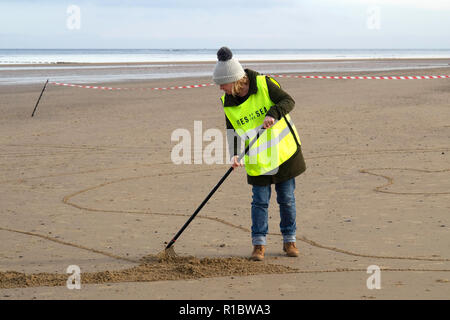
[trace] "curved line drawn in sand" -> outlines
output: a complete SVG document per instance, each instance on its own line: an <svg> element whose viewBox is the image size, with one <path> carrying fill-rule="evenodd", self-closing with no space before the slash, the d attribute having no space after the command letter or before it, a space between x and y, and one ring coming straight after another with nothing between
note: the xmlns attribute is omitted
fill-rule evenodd
<svg viewBox="0 0 450 320"><path fill-rule="evenodd" d="M155 212L141 211L117 210L108 210L83 206L69 200L80 194L93 190L101 188L107 185L118 183L125 181L134 180L164 175L172 175L181 174L181 173L168 173L166 174L150 175L146 176L123 178L87 188L66 196L63 198L62 202L78 209L93 212L109 212L114 213L137 214L149 214L171 216L184 216L188 217L191 215L185 214L179 214ZM358 253L334 247L326 246L302 236L302 237L297 236L297 240L304 242L312 246L336 252L353 256L365 257L383 259L421 260L422 261L450 261L450 258L428 258L416 257L394 256L381 256ZM212 220L249 233L251 231L247 228L233 224L223 219L199 215L198 218ZM198 171L181 172L184 174L200 172ZM274 235L281 236L279 233L269 233L269 235Z"/></svg>
<svg viewBox="0 0 450 320"><path fill-rule="evenodd" d="M384 175L375 173L372 171L396 171L394 170L412 171L426 173L435 173L450 172L450 169L435 170L431 170L408 168L371 168L367 169L361 169L359 173L363 173L384 178L388 182L380 186L375 187L373 190L376 192L393 194L400 195L445 195L450 194L450 192L400 192L385 190L390 186L394 185L394 178Z"/></svg>
<svg viewBox="0 0 450 320"><path fill-rule="evenodd" d="M63 155L75 155L80 154L85 155L89 153L89 152L97 154L106 154L110 152L124 152L125 149L129 154L131 150L143 151L144 149L147 154L150 148L147 146L125 146L103 145L97 145L93 146L85 145L69 145L47 144L0 144L0 148L3 147L11 148L17 147L33 149L24 152L12 151L8 152L4 151L0 152L0 158L5 157L3 158L13 157L18 158L33 157Z"/></svg>
<svg viewBox="0 0 450 320"><path fill-rule="evenodd" d="M24 153L2 153L0 156L5 158L10 157L19 158L30 157L47 156L66 155L72 155L79 154L82 152L78 152L72 151L74 152L69 151L66 151L62 152L53 153L47 152L49 153L44 152L38 153L28 153L30 154Z"/></svg>
<svg viewBox="0 0 450 320"><path fill-rule="evenodd" d="M89 154L85 151L94 151L96 155L101 154L106 154L109 152L117 152L117 150L129 149L133 149L135 148L141 150L147 148L135 147L127 147L105 146L94 147L92 146L76 146L54 145L33 145L7 144L8 147L30 147L34 148L39 147L67 149L72 149L75 151L68 151L53 153L43 153L40 149L38 153L27 154L21 153L7 153L3 152L0 156L13 156L17 157L40 156L54 156L77 155L79 154L84 155ZM114 170L141 167L145 167L168 164L173 164L170 161L166 162L143 164L136 163L131 166L126 166L111 168L94 169L75 172L53 174L42 176L38 176L7 180L0 181L0 183L21 183L33 179L50 178L54 177L75 175L80 174ZM70 161L66 161L58 162L58 166L52 163L52 168L66 164ZM41 166L35 166L33 167L22 167L22 170L41 168Z"/></svg>
<svg viewBox="0 0 450 320"><path fill-rule="evenodd" d="M391 149L367 150L357 150L345 151L342 153L314 156L305 159L318 159L323 158L340 157L359 156L372 155L381 153L383 154L392 153L396 154L397 153L430 153L437 152L450 151L450 148L446 147L441 148L423 149L424 148L412 149ZM314 152L309 152L309 154L314 154Z"/></svg>
<svg viewBox="0 0 450 320"><path fill-rule="evenodd" d="M307 157L306 160L315 159L337 157L359 156L370 155L381 153L385 154L388 153L413 153L418 152L427 153L447 151L450 151L450 148L444 148L422 149L396 149L374 150L370 151L364 150L356 150L335 154ZM92 173L104 171L116 170L139 167L148 167L158 165L172 164L172 162L160 162L162 163L140 164L137 163L132 166L126 166L111 168L94 169L69 173L64 173L41 176L30 177L10 180L0 181L2 183L22 182L33 179L48 178L63 176L67 176L88 173ZM133 148L142 149L142 147L104 146L100 146L103 151L112 151L105 148L118 149L127 148ZM75 148L99 151L95 146L76 146ZM69 148L72 146L60 145L49 145L44 144L43 147ZM36 147L32 145L14 145L10 144L9 146L25 146ZM75 152L69 154L79 154L84 152ZM217 171L222 168L216 168Z"/></svg>
<svg viewBox="0 0 450 320"><path fill-rule="evenodd" d="M131 166L126 166L110 168L99 169L95 169L83 171L69 173L51 174L53 175L40 176L30 177L19 179L0 181L0 183L11 183L15 182L22 183L28 180L43 178L50 178L57 177L74 175L90 173L95 173L104 171L108 171L126 169L134 168L139 167L150 167L160 165L173 164L170 162L162 162L158 163L140 164L135 164Z"/></svg>
<svg viewBox="0 0 450 320"><path fill-rule="evenodd" d="M85 155L87 150L96 152L96 154L101 153L115 152L119 151L123 152L123 149L133 149L142 150L148 147L128 146L89 146L85 145L79 146L53 145L45 144L41 145L13 144L8 144L4 146L22 146L36 148L36 146L51 148L60 148L64 149L67 148L80 149L80 151L51 153L37 154L32 154L30 155L43 156L56 155L81 154ZM22 183L29 180L36 179L50 178L57 177L99 172L134 168L139 167L151 167L160 165L173 164L171 161L144 164L136 163L132 165L109 168L99 168L88 170L73 172L60 173L40 176L28 177L17 179L6 180L0 181L0 183ZM35 167L27 167L22 169L30 169L39 168L40 166ZM65 162L60 162L58 166L67 163ZM51 167L55 167L54 163ZM218 168L214 169L218 171Z"/></svg>
<svg viewBox="0 0 450 320"><path fill-rule="evenodd" d="M2 157L12 157L19 158L41 156L68 155L80 154L84 154L88 151L94 151L98 152L101 151L106 152L111 150L107 147L99 146L94 146L80 145L82 146L73 145L41 144L1 144L0 147L15 148L13 147L28 148L36 149L23 152L2 152L0 155ZM62 149L62 151L56 151L51 149Z"/></svg>
<svg viewBox="0 0 450 320"><path fill-rule="evenodd" d="M11 147L20 147L35 148L33 149L39 148L41 152L45 151L40 148L57 149L70 149L67 151L78 153L78 152L93 151L115 151L119 150L122 151L125 149L135 149L139 151L148 150L150 146L130 146L108 145L75 145L53 144L0 144L0 146ZM20 155L22 153L16 152ZM6 154L5 152L1 155Z"/></svg>
<svg viewBox="0 0 450 320"><path fill-rule="evenodd" d="M83 283L90 283L171 280L205 277L215 277L225 275L245 275L269 273L315 273L338 272L366 272L366 269L350 268L340 268L324 270L302 270L276 265L268 265L270 269L256 271L256 273L242 273L243 264L252 263L248 259L240 258L209 258L199 259L192 257L177 257L178 261L171 261L172 264L183 263L175 268L176 274L171 274L167 278L161 277L161 272L152 272L159 267L153 258L153 264L148 264L144 257L139 266L119 271L109 271L90 273L86 273ZM0 288L9 288L29 286L65 285L67 275L45 273L26 275L28 274L11 271L9 272L0 272ZM83 207L69 200L77 195L114 183L157 176L194 173L192 172L183 172L133 177L119 179L78 191L63 198L63 203L79 209L94 212L105 212L139 214L150 214L170 216L190 216L186 214L175 214L139 211L107 210ZM413 257L379 256L357 253L333 247L323 245L305 237L297 237L297 239L315 247L349 255L362 257L388 259L400 259L424 261L450 261L448 258L429 258ZM64 245L70 246L129 262L138 263L138 261L123 257L99 250L79 245L31 232L16 230L0 227L0 230L19 233L30 236L35 236ZM449 149L410 149L365 151L312 157L308 159L329 157L368 155L387 152L396 153L427 152L436 152ZM228 269L224 274L222 270L204 270L199 272L196 268L205 263L211 265L211 260L217 260L217 264L230 266L233 262L237 262L237 271ZM381 268L382 271L443 272L450 272L448 269L393 268ZM219 218L204 216L198 218L212 220L246 232L251 232L248 228L238 226ZM393 184L393 178L373 173L369 170L377 170L382 168L376 169L361 169L360 172L382 177L388 180L388 185ZM88 173L106 170L113 170L122 168L109 168L105 169L95 170L45 176L48 177ZM200 171L215 171L223 168L214 168ZM415 169L420 172L427 172L427 170ZM33 177L27 179L45 178L43 177ZM450 171L449 168L438 172ZM375 191L386 186L377 187ZM268 233L272 235L280 235L275 233ZM168 267L164 266L164 272ZM200 172L196 169L195 173ZM159 165L168 163L159 163Z"/></svg>
<svg viewBox="0 0 450 320"><path fill-rule="evenodd" d="M132 263L138 262L138 261L124 257L113 254L103 251L92 248L90 248L80 245L61 240L56 238L47 236L32 232L17 230L8 228L0 227L0 230L17 233L41 238L50 241L64 245L69 246L75 247L79 249L86 250L95 253L99 254L116 259L123 260L129 262L134 262Z"/></svg>

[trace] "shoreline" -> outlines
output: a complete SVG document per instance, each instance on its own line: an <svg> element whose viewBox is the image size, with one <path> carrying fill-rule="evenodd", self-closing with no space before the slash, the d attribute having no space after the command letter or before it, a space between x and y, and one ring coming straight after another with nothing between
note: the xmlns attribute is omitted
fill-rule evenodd
<svg viewBox="0 0 450 320"><path fill-rule="evenodd" d="M154 89L167 88L181 86L190 86L213 83L212 76L188 76L173 78L149 79L125 79L114 81L92 82L61 82L50 79L47 87L72 88L68 86L52 84L52 82L65 83L77 86L94 86L99 88L79 88L75 87L71 89L89 89L86 91L93 91L104 90L100 87L121 88L122 93L128 90L122 90L126 88L135 89ZM419 76L416 69L405 69L403 70L391 70L381 73L377 71L336 72L331 74L330 72L319 72L295 73L295 75L334 76ZM26 91L36 88L40 90L46 81L44 78L41 82L14 84L4 84L0 83L0 94L13 90ZM423 75L431 76L434 75L450 75L450 67L448 68L433 68L419 69L425 71ZM292 79L296 81L356 81L360 82L364 80L340 79ZM450 79L405 79L404 81L398 80L390 80L394 82L414 81L415 82L419 81L446 80ZM364 82L370 81L377 82L381 81L383 82L390 81L381 79L382 80L365 80ZM279 75L288 75L289 73L278 72ZM286 81L287 77L283 77L281 81ZM276 74L265 74L274 76ZM399 71L402 71L401 75Z"/></svg>
<svg viewBox="0 0 450 320"><path fill-rule="evenodd" d="M107 84L130 83L156 81L163 82L171 80L209 78L212 82L211 76L216 62L191 62L155 63L148 64L138 63L108 63L100 64L96 63L88 64L52 64L0 66L0 86L18 86L38 84L42 83L49 79L53 82L80 84ZM450 74L450 59L395 59L312 60L285 60L263 61L241 61L242 67L256 70L262 74L276 75L280 74L317 75L347 75L370 74L410 75L419 76L418 72L423 73L432 73L427 75L443 75L438 73Z"/></svg>
<svg viewBox="0 0 450 320"><path fill-rule="evenodd" d="M216 61L201 60L197 61L159 61L137 62L63 62L65 61L57 62L29 63L11 64L0 64L0 71L2 67L12 67L55 66L55 67L62 66L134 66L157 65L190 65L203 64L215 65ZM410 62L419 61L417 62L430 61L448 61L448 65L450 65L450 57L446 58L352 58L344 59L340 58L316 59L297 59L275 60L239 60L240 63L303 63L326 62L350 62L354 61L363 62L379 61L384 62L396 62L401 61Z"/></svg>

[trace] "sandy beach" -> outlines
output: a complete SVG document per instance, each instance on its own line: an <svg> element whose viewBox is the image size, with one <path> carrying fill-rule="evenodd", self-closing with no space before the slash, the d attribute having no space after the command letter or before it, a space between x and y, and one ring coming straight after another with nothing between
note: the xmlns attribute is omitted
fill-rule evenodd
<svg viewBox="0 0 450 320"><path fill-rule="evenodd" d="M203 131L216 128L225 134L225 118L219 99L222 94L217 86L171 90L104 90L48 85L34 117L30 116L44 84L0 85L0 299L449 299L450 288L450 79L416 80L339 80L280 78L279 83L297 102L291 115L300 135L308 171L297 178L297 242L300 258L284 257L279 229L279 213L274 195L271 200L267 258L261 263L245 260L251 254L250 219L251 186L247 185L244 168L233 172L176 243L175 250L183 258L178 261L146 261L145 257L158 254L189 217L228 168L228 164L174 164L170 156L177 142L170 139L176 129L185 129L193 135L195 122L201 121ZM398 70L333 72L332 75L450 75L450 59L416 61L422 68L409 69L406 58ZM135 89L212 83L211 76L185 78L83 83ZM80 266L81 290L66 288L67 269L71 265ZM381 273L381 289L367 289L367 267L377 265ZM45 79L48 71L36 69L29 74ZM179 67L189 72L194 66ZM205 64L205 73L214 65ZM224 155L228 146L222 141ZM203 141L203 149L211 142ZM313 74L330 75L322 71Z"/></svg>

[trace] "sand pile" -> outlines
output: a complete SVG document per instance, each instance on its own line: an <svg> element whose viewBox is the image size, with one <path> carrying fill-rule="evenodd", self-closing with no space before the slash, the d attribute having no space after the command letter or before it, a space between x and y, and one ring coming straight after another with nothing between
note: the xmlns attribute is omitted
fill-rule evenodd
<svg viewBox="0 0 450 320"><path fill-rule="evenodd" d="M106 271L87 273L81 273L81 284L93 284L127 282L142 282L166 280L172 280L193 279L209 277L232 276L241 276L261 274L274 274L295 272L295 269L284 266L251 261L249 259L233 257L229 258L204 258L200 259L191 256L185 257L153 255L142 257L141 262L138 266L122 270L114 271ZM28 274L11 271L0 272L0 288L36 287L41 286L65 286L68 278L70 274L44 273Z"/></svg>

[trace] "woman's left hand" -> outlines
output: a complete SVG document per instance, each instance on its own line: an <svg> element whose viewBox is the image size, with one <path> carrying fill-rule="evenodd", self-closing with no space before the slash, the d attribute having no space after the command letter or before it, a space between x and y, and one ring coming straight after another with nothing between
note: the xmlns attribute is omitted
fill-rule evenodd
<svg viewBox="0 0 450 320"><path fill-rule="evenodd" d="M266 130L267 129L273 126L275 122L275 119L274 118L270 116L266 116L264 120L263 126Z"/></svg>

